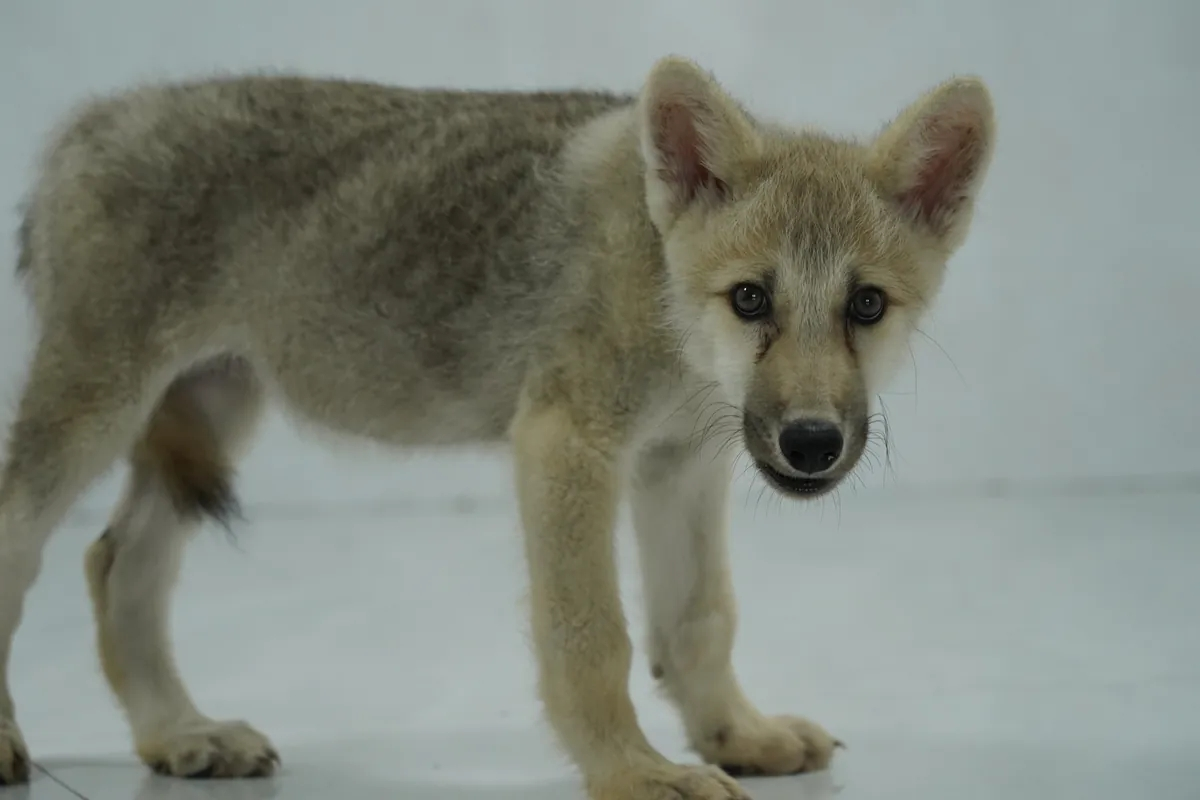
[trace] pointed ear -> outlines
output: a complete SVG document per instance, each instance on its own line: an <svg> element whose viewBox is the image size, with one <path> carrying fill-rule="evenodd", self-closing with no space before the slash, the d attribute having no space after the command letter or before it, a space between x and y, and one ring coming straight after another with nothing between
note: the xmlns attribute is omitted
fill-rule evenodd
<svg viewBox="0 0 1200 800"><path fill-rule="evenodd" d="M713 78L690 60L669 56L654 64L641 93L638 106L640 147L646 167L647 198L651 217L660 230L666 230L683 211L695 203L719 204L736 180L738 168L757 148L757 135L749 116L720 87Z"/></svg>
<svg viewBox="0 0 1200 800"><path fill-rule="evenodd" d="M887 199L895 203L905 217L922 232L932 236L949 252L958 247L966 235L974 207L974 201L989 166L994 144L994 114L990 96L984 84L976 78L960 78L942 84L914 103L880 134L869 149L868 171Z"/></svg>

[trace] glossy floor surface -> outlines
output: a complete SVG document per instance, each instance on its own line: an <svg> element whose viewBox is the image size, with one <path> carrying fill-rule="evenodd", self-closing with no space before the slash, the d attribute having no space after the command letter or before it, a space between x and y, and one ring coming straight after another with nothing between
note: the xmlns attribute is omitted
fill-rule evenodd
<svg viewBox="0 0 1200 800"><path fill-rule="evenodd" d="M1195 800L1200 787L1200 494L1166 493L1104 497L876 501L785 510L749 501L733 520L735 566L743 616L737 660L744 682L765 710L798 712L818 719L850 745L829 773L804 777L746 781L756 799L1012 800L1016 798ZM246 718L271 736L284 756L282 775L270 781L190 782L150 777L130 754L123 724L95 669L80 562L83 545L96 530L67 529L53 541L16 645L12 678L23 727L40 770L31 788L0 791L0 798L125 800L227 798L543 800L582 797L576 777L550 744L538 717L524 616L521 553L512 509L500 507L442 515L396 514L257 520L242 527L233 545L214 531L193 546L174 615L179 657L196 698L211 716ZM674 716L653 694L644 658L639 658L633 682L644 725L665 753L686 758ZM623 544L630 613L639 622L628 539Z"/></svg>

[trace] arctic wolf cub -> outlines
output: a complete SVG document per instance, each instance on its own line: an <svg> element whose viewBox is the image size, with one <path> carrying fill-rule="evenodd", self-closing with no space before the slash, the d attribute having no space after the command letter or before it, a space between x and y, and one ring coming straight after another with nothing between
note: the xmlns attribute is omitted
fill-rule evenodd
<svg viewBox="0 0 1200 800"><path fill-rule="evenodd" d="M726 499L731 457L743 450L768 483L786 496L811 499L831 490L856 466L869 435L869 404L939 289L947 260L963 241L993 148L993 108L984 84L964 77L933 88L870 140L853 141L757 120L691 61L668 57L655 64L637 95L419 90L297 77L239 77L143 87L84 105L48 145L20 227L18 268L39 321L38 337L9 441L0 488L0 661L3 666L46 540L75 498L119 457L132 467L121 503L85 558L103 670L129 721L137 753L154 771L185 777L257 776L276 771L279 756L266 737L244 722L211 720L198 709L178 675L168 632L168 603L185 544L205 515L219 519L233 511L232 467L268 400L325 429L405 447L511 441L528 566L540 691L546 718L595 799L743 798L731 774L786 774L825 768L839 742L801 717L768 715L755 706L730 667L737 618L726 553ZM644 737L627 690L632 654L614 566L613 521L621 498L632 504L648 607L650 669L678 710L703 767L672 764ZM0 674L0 781L24 782L31 768L4 674Z"/></svg>

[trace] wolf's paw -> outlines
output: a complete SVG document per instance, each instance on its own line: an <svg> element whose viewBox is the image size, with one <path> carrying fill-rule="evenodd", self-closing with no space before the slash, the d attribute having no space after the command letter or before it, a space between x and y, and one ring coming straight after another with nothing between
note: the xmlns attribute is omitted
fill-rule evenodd
<svg viewBox="0 0 1200 800"><path fill-rule="evenodd" d="M802 718L790 716L769 717L757 715L722 726L693 744L694 749L707 762L718 765L731 775L784 775L819 771L828 767L835 749L844 746L817 724Z"/></svg>
<svg viewBox="0 0 1200 800"><path fill-rule="evenodd" d="M243 722L220 722L208 720L199 720L168 729L138 744L138 753L143 762L158 774L190 778L232 778L265 777L275 773L281 760L267 738Z"/></svg>
<svg viewBox="0 0 1200 800"><path fill-rule="evenodd" d="M710 766L686 766L664 762L625 769L603 779L589 781L589 796L594 800L749 800L749 797L736 781L720 770Z"/></svg>
<svg viewBox="0 0 1200 800"><path fill-rule="evenodd" d="M28 783L30 776L30 762L27 749L19 730L14 722L10 720L0 720L0 786L21 784Z"/></svg>

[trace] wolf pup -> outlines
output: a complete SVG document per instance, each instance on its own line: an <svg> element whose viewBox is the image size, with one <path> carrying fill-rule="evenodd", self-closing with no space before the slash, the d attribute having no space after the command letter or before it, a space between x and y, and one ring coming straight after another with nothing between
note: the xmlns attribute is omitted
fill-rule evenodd
<svg viewBox="0 0 1200 800"><path fill-rule="evenodd" d="M84 105L52 139L26 205L17 266L37 315L39 335L10 436L0 490L0 666L4 664L47 538L85 488L122 455L131 467L121 503L85 558L103 672L126 714L140 759L159 773L188 777L260 776L277 770L278 756L268 739L244 722L211 720L198 709L178 675L168 631L168 604L185 543L206 515L222 520L235 510L231 471L269 397L299 419L338 432L403 447L510 441L529 575L540 692L546 718L596 800L744 798L731 774L786 774L823 769L839 742L801 717L766 715L747 697L730 664L737 617L725 542L730 460L744 450L768 484L789 497L814 498L832 490L857 465L869 435L869 405L940 286L947 260L963 242L993 148L993 107L982 82L954 78L926 94L868 142L792 130L756 119L695 64L672 56L655 64L637 95L417 90L335 80L256 76L143 87ZM643 734L627 689L632 653L614 565L614 521L621 498L630 500L644 575L651 670L679 712L703 767L674 764ZM31 767L4 674L0 694L0 779L26 782Z"/></svg>

